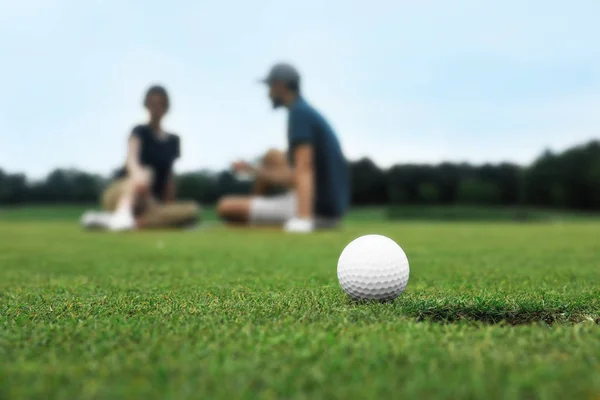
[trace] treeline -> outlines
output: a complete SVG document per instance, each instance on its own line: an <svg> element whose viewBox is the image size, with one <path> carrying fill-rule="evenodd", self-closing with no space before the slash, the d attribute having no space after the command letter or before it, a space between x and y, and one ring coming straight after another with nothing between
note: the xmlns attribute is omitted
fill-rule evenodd
<svg viewBox="0 0 600 400"><path fill-rule="evenodd" d="M513 164L506 164L474 166L467 164L444 163L437 165L423 165L401 164L382 170L368 158L350 163L352 182L352 205L419 204L441 205L449 204L502 205L506 206L520 205L588 210L600 210L600 142L594 141L556 154L546 151L531 165L525 167ZM33 203L94 203L109 180L101 176L72 169L57 169L41 181L31 182L22 174L9 174L0 170L0 205L10 205ZM178 193L181 198L194 199L204 204L214 204L223 194L238 193L248 193L251 189L251 183L237 180L232 174L226 171L217 173L203 170L198 172L181 174L177 178Z"/></svg>

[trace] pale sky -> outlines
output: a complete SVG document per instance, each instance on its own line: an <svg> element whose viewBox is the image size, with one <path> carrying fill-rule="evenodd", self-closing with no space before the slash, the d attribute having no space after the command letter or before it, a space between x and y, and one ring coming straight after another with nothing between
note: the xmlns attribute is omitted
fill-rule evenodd
<svg viewBox="0 0 600 400"><path fill-rule="evenodd" d="M272 111L264 87L256 83L274 62L285 61L295 64L303 75L305 97L334 125L349 159L368 156L384 167L398 162L483 161L531 162L544 148L559 150L600 136L600 2L596 0L500 0L373 0L235 1L69 0L0 0L0 168L40 178L56 167L73 167L106 174L123 163L127 136L132 126L145 120L141 102L144 90L152 83L163 83L171 93L173 108L164 126L182 137L183 152L177 171L227 167L234 158L253 158L268 147L285 147L285 111Z"/></svg>

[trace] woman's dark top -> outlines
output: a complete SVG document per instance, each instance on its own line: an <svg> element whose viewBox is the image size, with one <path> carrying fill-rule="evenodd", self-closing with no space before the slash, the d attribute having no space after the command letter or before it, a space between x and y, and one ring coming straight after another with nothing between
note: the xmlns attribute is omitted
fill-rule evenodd
<svg viewBox="0 0 600 400"><path fill-rule="evenodd" d="M151 190L154 197L160 200L164 197L166 186L173 169L173 165L176 159L180 158L180 140L178 136L173 134L168 134L160 140L149 125L138 125L133 130L131 136L139 138L140 142L140 165L151 169L154 177ZM126 167L118 172L117 176L120 178L128 176Z"/></svg>

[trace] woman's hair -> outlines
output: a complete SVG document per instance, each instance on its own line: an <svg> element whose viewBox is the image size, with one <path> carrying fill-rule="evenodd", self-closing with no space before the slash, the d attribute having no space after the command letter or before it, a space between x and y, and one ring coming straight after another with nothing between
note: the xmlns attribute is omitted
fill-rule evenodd
<svg viewBox="0 0 600 400"><path fill-rule="evenodd" d="M166 109L169 109L170 105L169 95L164 87L159 85L152 85L147 91L144 98L144 106L146 106L149 98L153 95L157 95L162 96L165 102Z"/></svg>

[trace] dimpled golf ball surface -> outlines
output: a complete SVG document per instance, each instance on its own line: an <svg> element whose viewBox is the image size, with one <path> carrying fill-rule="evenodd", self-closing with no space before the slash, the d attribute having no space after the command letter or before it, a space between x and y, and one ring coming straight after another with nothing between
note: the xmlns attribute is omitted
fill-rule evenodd
<svg viewBox="0 0 600 400"><path fill-rule="evenodd" d="M366 235L358 238L347 245L339 257L337 270L339 282L343 289L350 297L360 300L389 300L394 299L405 290L409 276L409 263L406 255L402 248L392 239L379 235Z"/></svg>

